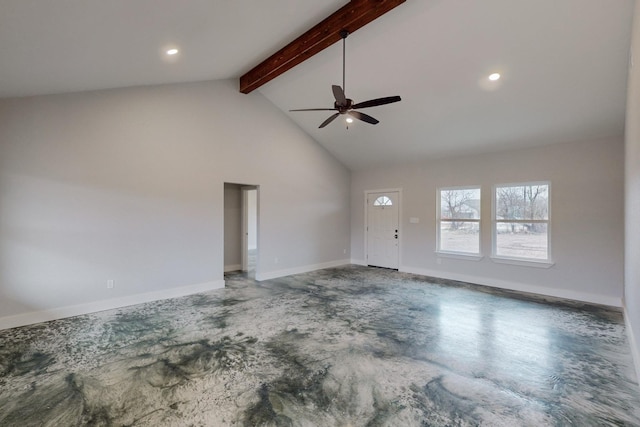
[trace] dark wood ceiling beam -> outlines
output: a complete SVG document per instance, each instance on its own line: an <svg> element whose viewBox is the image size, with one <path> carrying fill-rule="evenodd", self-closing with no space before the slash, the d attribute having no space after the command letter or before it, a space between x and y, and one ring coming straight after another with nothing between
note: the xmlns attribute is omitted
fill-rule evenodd
<svg viewBox="0 0 640 427"><path fill-rule="evenodd" d="M405 2L407 0L351 0L350 2L316 25L289 44L240 77L240 92L247 94L268 82L338 41L341 40L340 31L344 29L351 33Z"/></svg>

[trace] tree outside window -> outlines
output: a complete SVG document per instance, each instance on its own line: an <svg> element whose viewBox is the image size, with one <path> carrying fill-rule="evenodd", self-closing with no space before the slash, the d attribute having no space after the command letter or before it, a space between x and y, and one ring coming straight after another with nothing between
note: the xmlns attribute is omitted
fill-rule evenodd
<svg viewBox="0 0 640 427"><path fill-rule="evenodd" d="M549 239L549 199L550 183L529 183L495 186L494 205L494 241L493 256L500 257L542 261L550 260Z"/></svg>
<svg viewBox="0 0 640 427"><path fill-rule="evenodd" d="M451 188L440 188L439 193L438 206L437 251L470 255L480 255L480 204L481 192L479 187L453 187Z"/></svg>

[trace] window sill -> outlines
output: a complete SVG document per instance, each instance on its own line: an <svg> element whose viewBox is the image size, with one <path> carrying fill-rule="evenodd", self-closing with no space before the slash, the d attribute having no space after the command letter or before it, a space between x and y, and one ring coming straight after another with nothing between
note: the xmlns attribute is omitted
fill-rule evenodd
<svg viewBox="0 0 640 427"><path fill-rule="evenodd" d="M491 260L496 263L507 264L513 265L530 267L548 269L556 264L552 261L548 260L542 261L533 260L529 260L514 258L501 257L491 256Z"/></svg>
<svg viewBox="0 0 640 427"><path fill-rule="evenodd" d="M468 254L455 252L451 252L435 251L437 257L442 258L448 258L473 261L479 261L485 257L481 255Z"/></svg>

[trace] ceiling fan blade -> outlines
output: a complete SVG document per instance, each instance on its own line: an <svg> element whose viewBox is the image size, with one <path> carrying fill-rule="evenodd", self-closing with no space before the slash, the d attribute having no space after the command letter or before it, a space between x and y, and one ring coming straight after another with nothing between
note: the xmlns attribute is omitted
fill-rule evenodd
<svg viewBox="0 0 640 427"><path fill-rule="evenodd" d="M352 108L357 109L365 108L383 105L396 102L401 101L401 96L392 96L390 97L386 97L374 99L355 104Z"/></svg>
<svg viewBox="0 0 640 427"><path fill-rule="evenodd" d="M313 108L309 109L297 109L289 110L289 112L304 111L336 111L336 109L334 108Z"/></svg>
<svg viewBox="0 0 640 427"><path fill-rule="evenodd" d="M326 126L331 122L337 117L341 114L337 113L335 113L323 122L319 127L320 128L322 128Z"/></svg>
<svg viewBox="0 0 640 427"><path fill-rule="evenodd" d="M338 106L346 106L347 102L346 97L343 90L340 86L336 85L332 85L332 89L334 97Z"/></svg>
<svg viewBox="0 0 640 427"><path fill-rule="evenodd" d="M346 114L348 114L355 118L374 125L380 122L376 119L366 114L356 111L350 111Z"/></svg>

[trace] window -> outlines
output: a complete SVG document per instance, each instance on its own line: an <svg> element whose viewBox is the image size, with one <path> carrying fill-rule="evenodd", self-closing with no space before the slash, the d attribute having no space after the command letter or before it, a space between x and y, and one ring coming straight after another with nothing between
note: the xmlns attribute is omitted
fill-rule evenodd
<svg viewBox="0 0 640 427"><path fill-rule="evenodd" d="M392 206L393 204L392 200L389 197L385 196L380 196L374 201L373 205L376 206Z"/></svg>
<svg viewBox="0 0 640 427"><path fill-rule="evenodd" d="M477 256L480 255L480 229L481 191L479 187L456 187L452 188L442 188L438 190L437 248L438 252Z"/></svg>
<svg viewBox="0 0 640 427"><path fill-rule="evenodd" d="M550 263L549 219L550 215L550 182L529 183L502 185L496 186L493 203L493 256L499 258Z"/></svg>

